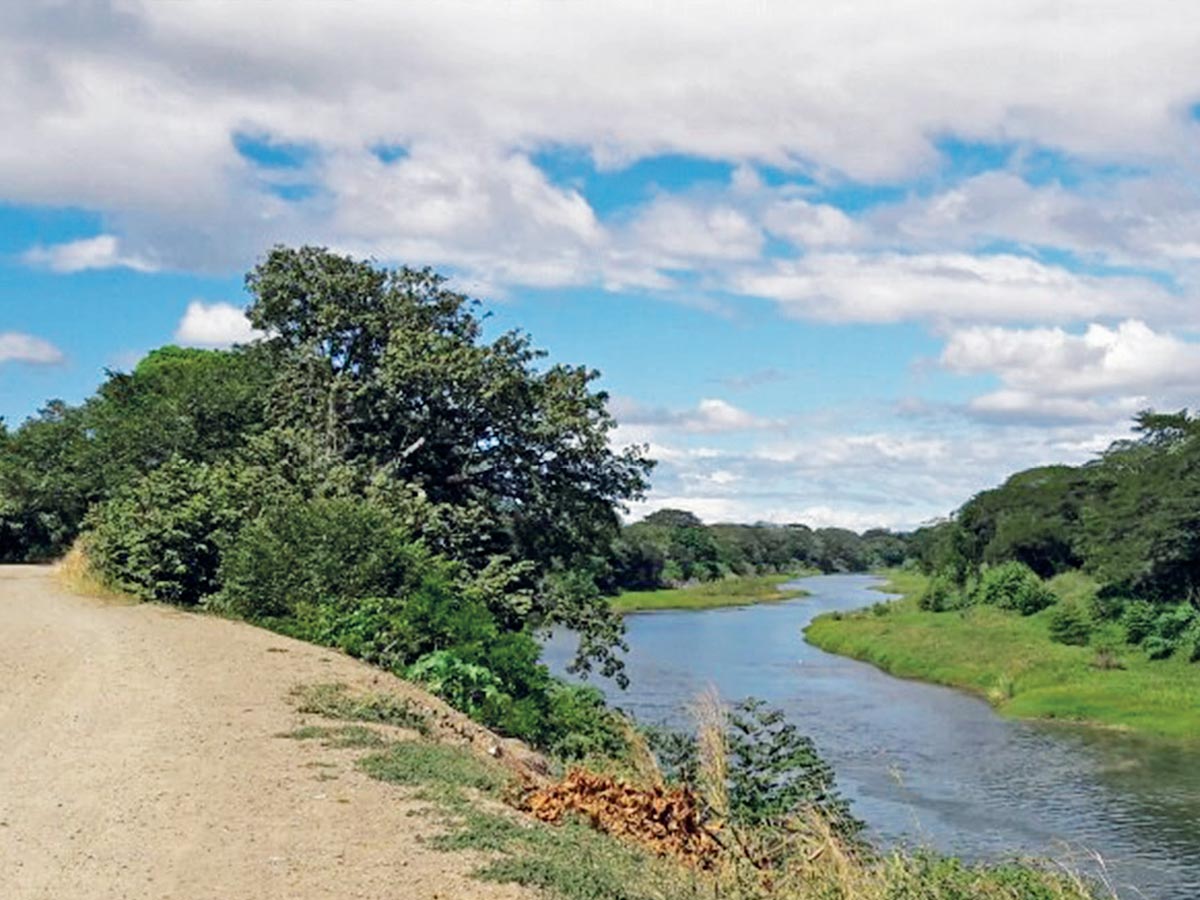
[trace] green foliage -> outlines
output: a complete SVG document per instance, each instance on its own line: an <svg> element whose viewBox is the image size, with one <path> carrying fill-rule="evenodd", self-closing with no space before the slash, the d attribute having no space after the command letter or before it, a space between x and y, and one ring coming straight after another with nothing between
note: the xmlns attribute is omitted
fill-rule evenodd
<svg viewBox="0 0 1200 900"><path fill-rule="evenodd" d="M88 539L90 555L105 579L120 589L144 599L193 606L218 588L221 551L231 540L250 497L251 487L239 478L237 470L175 457L129 486L118 490L110 500L94 508L88 519L91 530Z"/></svg>
<svg viewBox="0 0 1200 900"><path fill-rule="evenodd" d="M253 620L299 616L305 607L351 603L365 597L400 597L438 577L449 579L443 567L439 573L428 552L413 542L408 534L394 523L387 511L374 503L351 497L305 499L285 496L242 526L222 560L220 578L223 588L219 603L223 609Z"/></svg>
<svg viewBox="0 0 1200 900"><path fill-rule="evenodd" d="M1157 613L1150 632L1142 643L1149 659L1166 659L1181 649L1186 650L1189 661L1196 661L1198 655L1196 648L1200 634L1200 619L1195 608L1190 603L1179 603Z"/></svg>
<svg viewBox="0 0 1200 900"><path fill-rule="evenodd" d="M78 408L54 400L37 416L0 440L0 561L41 560L61 554L77 535L89 508L125 489L171 459L214 463L228 458L263 426L263 399L271 373L262 357L251 349L211 351L164 347L149 354L131 373L110 372L94 396Z"/></svg>
<svg viewBox="0 0 1200 900"><path fill-rule="evenodd" d="M860 830L863 824L850 815L848 805L837 791L833 770L819 755L812 741L787 720L782 710L769 707L763 700L751 697L734 704L724 715L723 732L728 751L727 780L730 819L742 825L781 825L789 818L805 808L819 809L843 836L852 836ZM662 770L672 780L694 784L698 781L700 762L696 742L690 735L668 728L647 728L644 732Z"/></svg>
<svg viewBox="0 0 1200 900"><path fill-rule="evenodd" d="M1033 571L1023 562L1007 562L985 569L972 595L973 602L1015 611L1023 615L1031 615L1055 603L1057 598Z"/></svg>
<svg viewBox="0 0 1200 900"><path fill-rule="evenodd" d="M445 700L453 707L477 719L484 719L488 711L503 700L504 692L500 681L494 673L483 665L466 662L449 650L438 650L424 655L409 667L406 674L408 678L425 686L433 693Z"/></svg>
<svg viewBox="0 0 1200 900"><path fill-rule="evenodd" d="M1145 600L1135 600L1126 605L1121 619L1124 631L1125 638L1128 643L1136 645L1140 644L1154 631L1157 614L1154 606Z"/></svg>
<svg viewBox="0 0 1200 900"><path fill-rule="evenodd" d="M938 576L931 579L918 597L918 605L923 610L931 612L941 612L961 606L961 597L957 587L952 580L944 576Z"/></svg>
<svg viewBox="0 0 1200 900"><path fill-rule="evenodd" d="M750 698L735 705L729 712L727 738L730 752L729 769L729 795L731 816L737 821L750 824L761 824L781 821L803 807L814 807L829 815L843 832L856 832L862 825L849 815L848 806L836 790L832 768L819 755L811 739L799 733L795 726L787 721L782 711L768 707L764 701Z"/></svg>
<svg viewBox="0 0 1200 900"><path fill-rule="evenodd" d="M1049 616L1049 636L1057 643L1082 646L1088 643L1094 626L1087 613L1078 604L1063 602L1055 606Z"/></svg>
<svg viewBox="0 0 1200 900"><path fill-rule="evenodd" d="M596 581L609 594L687 586L697 582L721 581L731 575L749 576L789 573L805 570L829 572L862 571L872 567L899 564L907 557L908 538L879 528L860 535L844 529L829 528L814 530L802 525L744 525L724 523L705 525L691 512L670 508L660 510L623 529Z"/></svg>
<svg viewBox="0 0 1200 900"><path fill-rule="evenodd" d="M548 687L549 707L547 717L550 726L546 746L550 753L561 760L581 760L593 758L613 760L625 758L629 751L626 728L619 714L607 708L603 694L594 687L567 683L556 679Z"/></svg>

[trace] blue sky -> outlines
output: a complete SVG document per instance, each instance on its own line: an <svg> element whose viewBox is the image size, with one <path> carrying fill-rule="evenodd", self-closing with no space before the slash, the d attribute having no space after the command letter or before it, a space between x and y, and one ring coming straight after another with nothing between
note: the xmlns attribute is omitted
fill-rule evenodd
<svg viewBox="0 0 1200 900"><path fill-rule="evenodd" d="M631 512L681 505L707 518L907 527L943 514L1020 466L1085 459L1123 433L1137 408L1191 406L1200 383L1196 275L1200 252L1200 196L1196 173L1200 68L1183 5L1165 0L1135 14L1017 2L982 12L949 2L869 3L815 14L772 3L737 13L723 5L585 7L550 3L479 5L303 4L282 20L263 5L114 3L34 4L0 26L6 145L0 149L0 415L15 426L52 396L78 403L111 368L128 368L147 350L170 341L214 347L253 337L241 315L243 274L271 243L318 243L390 264L433 265L487 305L490 329L524 328L556 359L601 368L623 442L647 442L660 462L650 497Z"/></svg>

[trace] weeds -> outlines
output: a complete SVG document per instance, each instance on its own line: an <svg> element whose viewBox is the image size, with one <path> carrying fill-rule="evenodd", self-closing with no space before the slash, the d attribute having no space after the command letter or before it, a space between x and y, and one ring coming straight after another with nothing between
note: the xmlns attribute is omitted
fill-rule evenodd
<svg viewBox="0 0 1200 900"><path fill-rule="evenodd" d="M429 732L429 725L424 715L414 708L408 700L385 694L369 694L351 695L347 685L339 683L327 683L298 687L292 692L299 712L320 715L334 719L369 722L410 729L426 736Z"/></svg>

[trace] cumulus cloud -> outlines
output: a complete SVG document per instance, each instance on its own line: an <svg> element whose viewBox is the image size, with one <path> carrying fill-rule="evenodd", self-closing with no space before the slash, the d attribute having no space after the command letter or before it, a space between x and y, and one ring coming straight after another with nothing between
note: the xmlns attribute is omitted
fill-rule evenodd
<svg viewBox="0 0 1200 900"><path fill-rule="evenodd" d="M0 195L11 202L76 206L103 212L130 244L100 257L174 267L238 267L272 240L314 240L424 262L459 265L494 283L670 286L656 266L743 261L759 252L764 231L804 248L850 247L863 239L861 224L835 207L796 197L751 211L735 203L679 206L661 197L639 214L629 232L660 258L654 265L638 257L636 242L605 235L579 193L545 183L531 161L534 151L577 147L611 170L644 156L669 153L771 167L824 182L903 180L937 170L941 135L1053 148L1069 156L1153 167L1186 163L1198 128L1189 114L1200 72L1190 33L1177 22L1192 13L1184 0L1156 0L1137 9L1048 8L1038 0L1022 0L985 9L946 0L807 8L781 2L747 11L718 3L573 5L525 1L492 7L458 3L401 5L363 0L349 16L339 5L303 4L282 18L269 4L29 4L0 25L0 113L10 128L0 152ZM240 153L232 137L247 132L311 149L286 178ZM1145 244L1190 259L1200 238L1164 227ZM376 160L366 150L382 145L405 148L401 159Z"/></svg>
<svg viewBox="0 0 1200 900"><path fill-rule="evenodd" d="M1001 389L973 399L967 407L975 413L996 418L1017 417L1059 420L1115 420L1152 403L1195 395L1200 386L1200 344L1185 341L1171 334L1158 332L1139 320L1127 320L1113 327L1091 323L1081 335L1058 328L1009 329L998 327L970 327L950 333L939 360L950 371L965 374L993 373L1001 382Z"/></svg>
<svg viewBox="0 0 1200 900"><path fill-rule="evenodd" d="M53 365L63 362L65 357L60 349L46 340L25 333L11 332L0 332L0 363L11 362L18 362L36 365Z"/></svg>
<svg viewBox="0 0 1200 900"><path fill-rule="evenodd" d="M151 262L134 254L126 254L121 251L119 239L115 235L103 234L95 237L57 244L33 246L25 252L22 259L29 264L47 268L58 273L71 273L94 269L127 268L143 272L152 272L157 269Z"/></svg>
<svg viewBox="0 0 1200 900"><path fill-rule="evenodd" d="M189 303L175 333L175 340L184 345L210 348L227 347L236 343L246 343L262 337L262 333L253 328L242 309L229 303L219 302L210 304L197 300Z"/></svg>

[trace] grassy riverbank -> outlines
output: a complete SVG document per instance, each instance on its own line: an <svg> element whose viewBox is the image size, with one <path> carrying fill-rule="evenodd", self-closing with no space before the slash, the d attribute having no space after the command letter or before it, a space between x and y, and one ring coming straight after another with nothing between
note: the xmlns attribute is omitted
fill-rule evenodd
<svg viewBox="0 0 1200 900"><path fill-rule="evenodd" d="M872 663L890 673L966 689L984 696L1003 714L1015 717L1080 721L1173 740L1200 741L1200 666L1178 658L1151 662L1137 647L1116 646L1114 658L1105 658L1094 646L1068 646L1051 641L1049 634L1050 610L1026 617L991 607L977 606L961 611L933 613L918 609L916 599L925 586L925 576L906 571L889 573L884 589L904 595L899 600L847 615L828 614L815 620L806 631L807 640L823 649ZM1086 580L1075 575L1053 579L1049 585L1060 597L1077 597L1090 589ZM1110 633L1099 639L1113 640Z"/></svg>
<svg viewBox="0 0 1200 900"><path fill-rule="evenodd" d="M611 599L612 608L619 613L672 609L699 609L773 602L805 596L807 592L798 588L780 588L786 583L815 572L732 577L678 588L623 593Z"/></svg>

